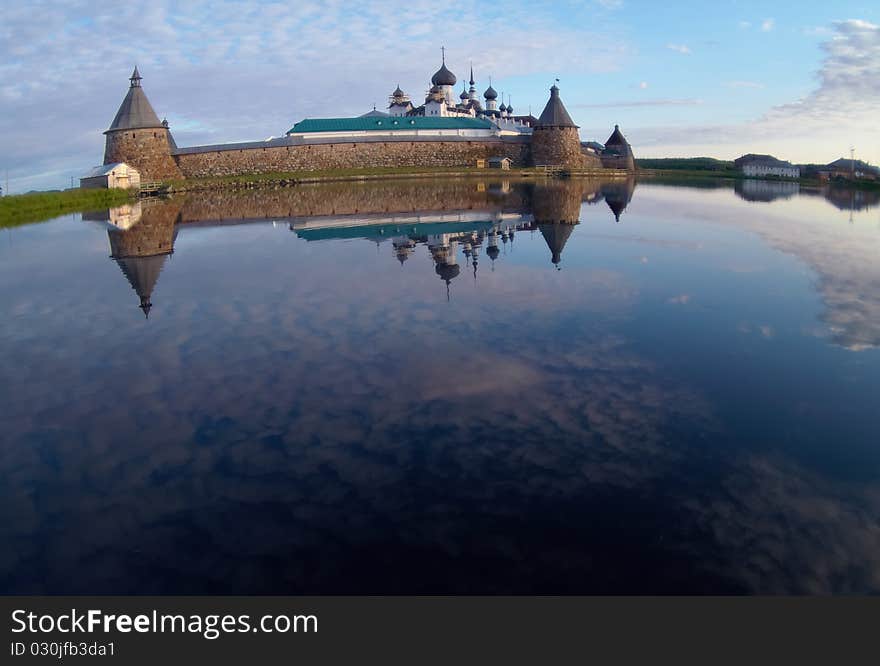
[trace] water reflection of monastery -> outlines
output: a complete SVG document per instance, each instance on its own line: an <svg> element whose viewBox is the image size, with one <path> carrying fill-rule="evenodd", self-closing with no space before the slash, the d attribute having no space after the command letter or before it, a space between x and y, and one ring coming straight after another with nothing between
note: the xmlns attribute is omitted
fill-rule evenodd
<svg viewBox="0 0 880 666"><path fill-rule="evenodd" d="M494 271L496 262L513 250L515 240L520 233L540 233L549 250L549 261L559 269L566 244L581 217L581 205L606 203L614 221L619 222L636 186L633 179L606 183L580 180L562 180L512 185L507 181L490 183L465 181L432 185L430 189L419 183L386 183L359 190L355 187L305 187L231 195L223 192L201 193L198 197L175 199L169 202L139 202L99 213L83 214L83 219L99 222L107 228L111 256L139 298L139 306L147 317L153 306L153 295L162 271L173 250L179 228L284 221L297 236L306 241L365 239L390 248L389 257L403 265L423 247L438 278L448 287L465 272L475 280L481 270Z"/></svg>
<svg viewBox="0 0 880 666"><path fill-rule="evenodd" d="M559 269L564 248L580 218L582 203L595 204L604 200L617 223L632 197L635 186L634 178L610 183L559 180L533 185L512 187L508 181L489 185L487 191L500 197L511 195L513 206L487 210L455 210L389 215L305 216L291 220L289 229L307 241L353 239L358 238L372 241L380 245L386 242L390 243L391 255L403 266L423 245L432 259L436 275L446 284L448 298L450 285L464 270L476 280L481 267L488 263L488 270L493 271L499 258L512 251L517 235L526 232L540 232L550 251L550 262Z"/></svg>

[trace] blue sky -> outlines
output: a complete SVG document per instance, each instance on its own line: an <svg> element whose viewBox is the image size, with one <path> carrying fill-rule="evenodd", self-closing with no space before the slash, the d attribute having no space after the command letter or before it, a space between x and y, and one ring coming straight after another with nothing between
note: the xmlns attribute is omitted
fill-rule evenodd
<svg viewBox="0 0 880 666"><path fill-rule="evenodd" d="M829 162L855 147L858 158L880 163L880 5L862 0L830 2L673 2L668 5L640 0L599 0L580 2L443 2L425 0L356 2L153 1L136 5L76 0L37 0L4 8L0 38L0 178L8 168L11 192L64 186L103 158L103 134L125 93L133 64L140 66L146 92L160 116L167 116L179 146L276 137L304 117L356 115L383 104L398 83L415 98L421 97L439 63L440 45L446 45L450 67L462 80L472 59L481 92L492 74L495 89L511 95L515 111L540 113L553 80L559 77L563 99L585 138L604 141L618 122L640 156L712 156L729 159L746 152L770 152L795 161Z"/></svg>

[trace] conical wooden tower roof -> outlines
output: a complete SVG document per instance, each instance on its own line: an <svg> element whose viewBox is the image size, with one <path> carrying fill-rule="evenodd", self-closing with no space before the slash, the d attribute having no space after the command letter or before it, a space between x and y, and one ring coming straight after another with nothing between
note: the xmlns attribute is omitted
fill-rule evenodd
<svg viewBox="0 0 880 666"><path fill-rule="evenodd" d="M130 79L131 85L122 103L107 132L130 129L149 128L158 128L163 126L140 85L141 77L136 67Z"/></svg>
<svg viewBox="0 0 880 666"><path fill-rule="evenodd" d="M565 107L559 95L559 88L554 84L550 90L550 97L540 117L536 126L541 127L578 127L572 120Z"/></svg>

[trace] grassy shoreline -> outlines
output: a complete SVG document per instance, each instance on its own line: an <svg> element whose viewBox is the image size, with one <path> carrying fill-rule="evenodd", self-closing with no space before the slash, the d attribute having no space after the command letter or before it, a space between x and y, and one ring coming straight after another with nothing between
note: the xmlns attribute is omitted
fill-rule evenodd
<svg viewBox="0 0 880 666"><path fill-rule="evenodd" d="M11 195L0 198L0 228L8 228L47 220L71 213L92 211L120 205L137 197L136 190L80 189L72 189L61 191L38 192L19 195Z"/></svg>

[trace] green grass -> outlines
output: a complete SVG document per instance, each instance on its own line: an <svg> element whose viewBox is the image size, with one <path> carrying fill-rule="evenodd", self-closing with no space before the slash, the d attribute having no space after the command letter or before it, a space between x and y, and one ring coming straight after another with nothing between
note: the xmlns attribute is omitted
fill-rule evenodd
<svg viewBox="0 0 880 666"><path fill-rule="evenodd" d="M115 189L69 189L71 190L40 192L0 197L0 228L8 228L46 220L70 213L92 211L123 204L136 196L134 191Z"/></svg>

